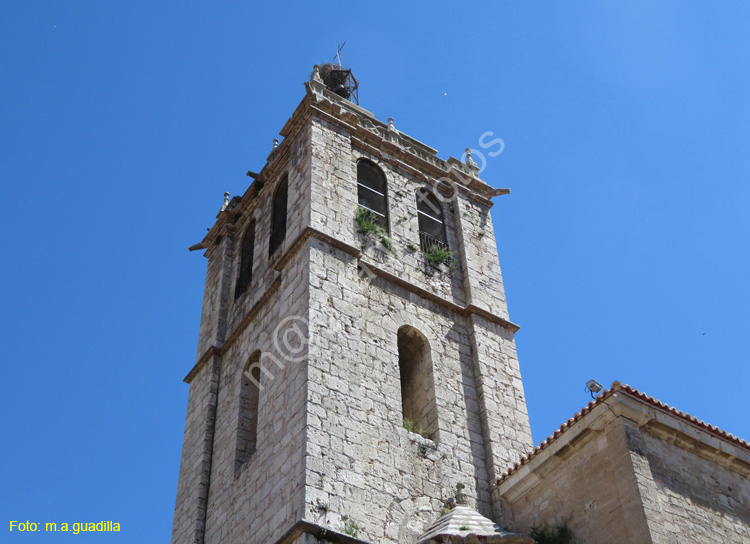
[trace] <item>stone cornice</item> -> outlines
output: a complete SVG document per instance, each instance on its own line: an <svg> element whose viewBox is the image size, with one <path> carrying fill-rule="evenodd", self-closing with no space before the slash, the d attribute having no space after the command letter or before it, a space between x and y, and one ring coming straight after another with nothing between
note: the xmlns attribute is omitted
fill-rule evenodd
<svg viewBox="0 0 750 544"><path fill-rule="evenodd" d="M437 151L375 118L371 113L332 93L323 87L319 90L313 81L306 86L314 101L311 107L319 117L347 131L351 136L353 144L365 149L377 156L382 152L388 155L390 159L412 174L429 182L431 177L435 179L449 179L456 182L455 187L487 205L492 206L491 198L498 192L477 177L478 170L452 157L447 160L442 160L436 156Z"/></svg>
<svg viewBox="0 0 750 544"><path fill-rule="evenodd" d="M183 380L184 382L189 384L205 365L209 361L215 356L221 356L221 349L215 346L210 346L203 355L201 355L196 363Z"/></svg>
<svg viewBox="0 0 750 544"><path fill-rule="evenodd" d="M499 325L513 333L520 331L520 326L490 312L474 305L461 306L429 291L400 278L366 260L360 259L374 274L388 282L399 286L423 299L433 302L461 316L477 315L489 321Z"/></svg>

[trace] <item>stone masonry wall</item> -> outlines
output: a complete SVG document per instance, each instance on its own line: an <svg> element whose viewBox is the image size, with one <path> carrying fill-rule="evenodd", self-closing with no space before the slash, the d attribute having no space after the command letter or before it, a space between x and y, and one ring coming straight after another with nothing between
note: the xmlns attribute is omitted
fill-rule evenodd
<svg viewBox="0 0 750 544"><path fill-rule="evenodd" d="M307 384L306 349L288 358L283 335L297 325L304 335L304 324L307 318L307 257L301 251L283 269L280 288L223 357L218 396L218 404L206 527L206 544L263 544L275 541L303 515L303 494ZM261 389L260 393L256 451L237 473L235 468L240 392L243 368L254 350L262 351Z"/></svg>
<svg viewBox="0 0 750 544"><path fill-rule="evenodd" d="M555 526L567 520L579 544L647 544L651 542L631 460L627 436L622 426L617 423L597 432L582 433L572 446L565 447L550 455L549 460L538 470L529 473L528 466L520 468L518 475L522 480L520 486L527 490L518 497L510 497L511 503L504 506L504 518L512 522L511 527L517 531L527 533L534 527Z"/></svg>
<svg viewBox="0 0 750 544"><path fill-rule="evenodd" d="M211 346L221 346L227 331L227 325L226 321L229 302L229 292L233 290L233 264L235 259L234 228L228 228L220 242L207 250L208 262L202 307L199 333L197 358L200 359Z"/></svg>
<svg viewBox="0 0 750 544"><path fill-rule="evenodd" d="M208 263L198 347L199 360L212 345L220 348L256 305L261 306L259 313L216 363L207 364L192 378L181 464L172 540L173 544L200 541L205 517L205 543L268 543L302 517L303 499L305 401L306 397L306 364L303 360L280 368L273 361L273 357L283 360L276 351L273 337L279 323L293 315L307 319L307 258L304 253L297 254L279 274L273 267L309 222L309 127L301 132L290 144L278 172L252 202L238 210L225 212L231 215L217 241L207 250ZM239 391L242 370L250 354L257 348L264 352L264 367L272 373L272 379L264 374L260 380L265 389L260 394L257 450L237 475L234 470L239 410ZM289 177L287 232L284 243L270 258L268 253L271 216L268 212L277 183L287 172ZM253 279L248 291L235 300L234 291L239 265L240 243L244 231L252 220L256 220ZM281 282L277 292L262 304L257 304L265 298L280 277ZM201 509L207 493L208 497L208 514Z"/></svg>
<svg viewBox="0 0 750 544"><path fill-rule="evenodd" d="M458 482L467 484L467 492L479 499L479 510L489 512L490 504L468 338L465 324L438 305L415 297L405 290L376 278L359 278L356 258L317 242L311 252L309 419L306 499L308 520L342 530L349 519L362 528L366 541L396 543L412 541L436 517ZM439 437L438 445L404 429L399 378L397 335L402 324L417 328L430 342L435 379ZM329 508L325 513L318 509L321 503Z"/></svg>
<svg viewBox="0 0 750 544"><path fill-rule="evenodd" d="M707 459L674 444L634 428L631 432L631 447L639 480L640 492L645 497L644 506L654 544L715 543L737 544L750 542L750 480L725 466Z"/></svg>
<svg viewBox="0 0 750 544"><path fill-rule="evenodd" d="M364 252L361 260L316 240L311 249L309 421L306 501L308 520L343 529L347 522L360 525L368 540L375 542L410 542L439 515L444 499L451 495L457 483L464 483L483 515L492 516L491 478L485 459L488 451L493 459L493 474L512 465L532 444L512 333L496 323L459 314L366 271L367 263L462 307L467 303L461 244L493 245L479 252L470 253L475 274L489 276L475 279L474 293L478 304L507 318L497 253L488 209L469 199L444 204L448 242L454 257L454 269L438 271L427 266L419 250L415 191L425 183L409 175L399 162L382 150L357 147L345 130L313 118L312 135L311 226ZM438 446L403 428L397 345L398 329L410 325L426 337L430 345L434 380ZM357 233L353 214L357 205L356 162L362 156L381 166L388 182L389 222L393 253ZM466 213L463 230L470 238L464 242L458 236L460 210ZM485 386L480 395L478 378Z"/></svg>
<svg viewBox="0 0 750 544"><path fill-rule="evenodd" d="M453 274L448 274L445 266L441 272L427 265L418 248L419 244L416 191L427 184L398 167L400 162L383 151L372 149L367 150L354 147L349 133L314 117L312 129L312 181L311 226L345 243L360 248L367 244L365 252L369 258L390 273L421 288L429 290L459 305L466 305L463 284L463 272L456 258ZM390 254L378 241L368 240L357 233L354 215L358 203L356 165L358 158L370 159L384 171L388 186L389 229L395 252ZM459 242L456 236L455 208L446 202L444 209L447 240L451 251L458 255Z"/></svg>
<svg viewBox="0 0 750 544"><path fill-rule="evenodd" d="M473 304L505 319L509 319L498 255L495 235L489 208L475 204L466 195L458 193L455 207L458 211L458 237L462 242L458 248L457 254L461 257L462 268L464 269L464 287L466 304Z"/></svg>
<svg viewBox="0 0 750 544"><path fill-rule="evenodd" d="M238 327L248 311L263 297L268 289L278 276L275 266L309 223L310 219L310 138L311 130L309 124L290 142L286 156L281 158L280 167L276 168L277 174L266 182L263 189L236 223L236 240L241 240L244 232L251 220L256 220L252 286L234 302L234 283L230 290L231 301L228 313L228 330L230 334ZM278 184L285 174L288 175L287 231L284 243L269 257L269 245L272 214L270 213L273 197ZM233 253L231 276L235 281L239 272L241 244L237 243Z"/></svg>
<svg viewBox="0 0 750 544"><path fill-rule="evenodd" d="M598 544L606 534L606 541L618 544L667 544L744 543L750 541L750 466L747 453L672 415L667 415L627 396L615 394L609 397L551 442L537 455L502 482L498 488L504 499L504 518L511 520L514 530L527 532L534 527L552 526L567 520L579 544ZM738 466L743 473L728 467L726 463Z"/></svg>
<svg viewBox="0 0 750 544"><path fill-rule="evenodd" d="M206 365L206 370L196 377L191 384L188 402L188 414L186 419L175 509L171 542L175 544L184 542L195 543L203 532L205 517L205 497L207 493L211 462L213 427L216 406L215 395L218 388L217 371L218 363L213 361Z"/></svg>

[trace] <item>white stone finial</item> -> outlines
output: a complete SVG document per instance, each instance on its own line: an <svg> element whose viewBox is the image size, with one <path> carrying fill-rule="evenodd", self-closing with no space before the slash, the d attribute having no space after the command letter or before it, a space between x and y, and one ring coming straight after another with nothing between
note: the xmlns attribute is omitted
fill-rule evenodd
<svg viewBox="0 0 750 544"><path fill-rule="evenodd" d="M389 116L388 121L387 133L385 135L386 139L391 143L399 145L399 133L394 124L393 118Z"/></svg>
<svg viewBox="0 0 750 544"><path fill-rule="evenodd" d="M223 204L220 210L220 211L224 211L228 206L230 198L230 194L229 192L225 192L224 195L224 199Z"/></svg>
<svg viewBox="0 0 750 544"><path fill-rule="evenodd" d="M275 138L273 140L273 150L276 150L278 148L279 144L279 140Z"/></svg>
<svg viewBox="0 0 750 544"><path fill-rule="evenodd" d="M473 160L471 152L471 148L467 148L465 149L466 159L466 164L471 167L477 167L477 163Z"/></svg>

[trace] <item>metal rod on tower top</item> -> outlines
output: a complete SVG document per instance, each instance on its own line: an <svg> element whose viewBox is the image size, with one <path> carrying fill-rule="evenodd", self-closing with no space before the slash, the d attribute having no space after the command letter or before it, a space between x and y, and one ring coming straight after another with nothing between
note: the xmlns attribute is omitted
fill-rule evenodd
<svg viewBox="0 0 750 544"><path fill-rule="evenodd" d="M345 45L346 42L344 42L338 46L337 49L336 56L338 63L338 64L340 67L342 66L341 61L340 55L341 51Z"/></svg>

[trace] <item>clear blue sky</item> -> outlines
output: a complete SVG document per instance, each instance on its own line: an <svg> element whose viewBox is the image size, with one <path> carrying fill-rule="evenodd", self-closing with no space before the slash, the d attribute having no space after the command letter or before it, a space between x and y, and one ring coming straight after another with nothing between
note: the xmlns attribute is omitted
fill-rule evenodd
<svg viewBox="0 0 750 544"><path fill-rule="evenodd" d="M249 181L244 172L261 168L274 138L301 98L313 63L332 59L337 44L346 41L343 58L361 81L360 104L408 134L438 149L442 158L459 155L488 130L505 141L505 152L489 161L482 177L494 187L512 187L512 195L497 198L493 213L511 318L522 326L517 342L534 437L537 443L590 400L583 383L593 377L608 386L616 378L744 438L750 438L747 404L750 206L749 5L745 2L702 4L673 1L583 2L392 3L154 2L6 2L0 22L0 177L4 255L2 269L3 432L0 542L75 542L81 536L6 534L9 520L73 522L112 520L123 524L122 533L94 536L97 542L167 542L170 534L188 389L181 380L194 363L206 260L186 250L211 226L225 191L241 195Z"/></svg>

